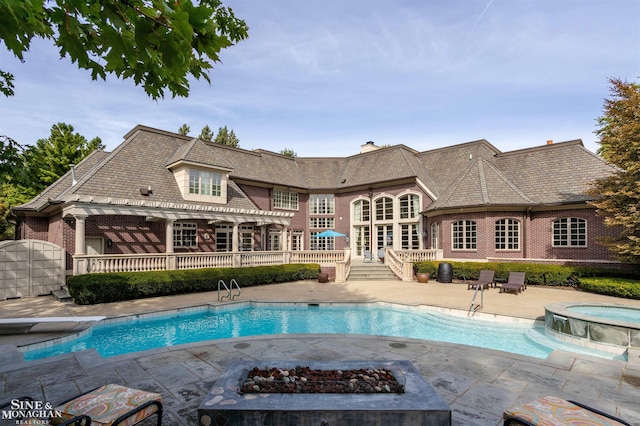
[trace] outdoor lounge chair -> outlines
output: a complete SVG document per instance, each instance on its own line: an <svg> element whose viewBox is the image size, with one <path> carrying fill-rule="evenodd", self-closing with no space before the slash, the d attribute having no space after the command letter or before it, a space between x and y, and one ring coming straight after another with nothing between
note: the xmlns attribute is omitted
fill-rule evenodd
<svg viewBox="0 0 640 426"><path fill-rule="evenodd" d="M468 283L468 289L474 289L480 286L485 289L495 285L494 277L495 271L491 270L481 270L478 280Z"/></svg>
<svg viewBox="0 0 640 426"><path fill-rule="evenodd" d="M594 426L599 425L621 426L622 425L630 426L630 424L618 418L577 402L573 401L569 401L555 397L548 396L527 404L522 407L516 407L504 410L503 414L504 426L535 426L568 425Z"/></svg>
<svg viewBox="0 0 640 426"><path fill-rule="evenodd" d="M373 258L372 254L370 250L364 250L364 256L363 261L366 262L373 262L374 259Z"/></svg>
<svg viewBox="0 0 640 426"><path fill-rule="evenodd" d="M163 409L160 394L130 388L115 384L108 384L73 397L55 406L54 410L63 416L56 419L62 422L58 425L76 425L127 426L134 425L154 415L157 416L157 426L161 426ZM35 401L32 397L17 398L21 401ZM0 407L8 407L11 402Z"/></svg>
<svg viewBox="0 0 640 426"><path fill-rule="evenodd" d="M525 278L525 272L510 272L508 278L507 282L500 285L500 293L509 291L517 294L526 289Z"/></svg>

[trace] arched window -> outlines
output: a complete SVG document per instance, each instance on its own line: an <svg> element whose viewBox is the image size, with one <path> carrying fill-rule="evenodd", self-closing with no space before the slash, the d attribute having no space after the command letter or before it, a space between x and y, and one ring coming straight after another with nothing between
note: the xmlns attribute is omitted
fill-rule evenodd
<svg viewBox="0 0 640 426"><path fill-rule="evenodd" d="M353 222L370 222L370 204L369 200L365 200L361 199L354 202L353 207L354 207L353 214Z"/></svg>
<svg viewBox="0 0 640 426"><path fill-rule="evenodd" d="M393 199L389 197L383 197L375 200L376 212L376 217L375 215L376 220L393 220Z"/></svg>
<svg viewBox="0 0 640 426"><path fill-rule="evenodd" d="M561 218L553 221L553 247L586 247L587 243L587 237L586 220L581 218Z"/></svg>
<svg viewBox="0 0 640 426"><path fill-rule="evenodd" d="M512 219L503 219L495 221L495 250L520 250L519 243L520 225L519 221Z"/></svg>
<svg viewBox="0 0 640 426"><path fill-rule="evenodd" d="M475 221L467 220L460 220L452 224L452 250L477 250L477 225Z"/></svg>
<svg viewBox="0 0 640 426"><path fill-rule="evenodd" d="M419 201L419 196L414 194L403 195L399 200L400 202L400 219L408 219L417 218L419 215L420 206Z"/></svg>

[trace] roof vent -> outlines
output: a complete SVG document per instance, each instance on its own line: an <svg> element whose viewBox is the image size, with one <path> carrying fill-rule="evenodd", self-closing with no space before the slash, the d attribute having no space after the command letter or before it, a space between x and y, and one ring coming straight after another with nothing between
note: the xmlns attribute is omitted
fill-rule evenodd
<svg viewBox="0 0 640 426"><path fill-rule="evenodd" d="M361 152L359 153L364 153L374 151L379 149L379 148L373 141L369 141L362 145L361 146Z"/></svg>

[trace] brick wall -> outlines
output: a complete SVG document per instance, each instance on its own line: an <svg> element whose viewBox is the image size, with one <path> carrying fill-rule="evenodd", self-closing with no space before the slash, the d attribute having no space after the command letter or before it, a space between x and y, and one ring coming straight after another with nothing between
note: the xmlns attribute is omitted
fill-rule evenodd
<svg viewBox="0 0 640 426"><path fill-rule="evenodd" d="M531 212L529 216L523 212L483 212L443 215L429 219L429 225L435 221L440 223L440 238L441 246L445 258L473 260L515 260L530 259L538 261L544 259L558 263L565 263L593 265L615 261L616 256L603 245L599 243L599 239L616 235L617 229L605 226L603 219L596 215L594 209L584 208L580 209ZM587 247L553 247L552 240L552 222L557 219L572 217L585 219L587 224ZM502 219L514 219L520 221L520 250L495 250L495 221ZM478 238L476 250L452 250L452 224L459 220L472 220L476 221Z"/></svg>

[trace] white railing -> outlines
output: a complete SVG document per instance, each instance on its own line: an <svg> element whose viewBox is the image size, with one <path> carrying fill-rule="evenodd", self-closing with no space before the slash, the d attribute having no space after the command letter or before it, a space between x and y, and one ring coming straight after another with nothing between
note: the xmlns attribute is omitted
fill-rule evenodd
<svg viewBox="0 0 640 426"><path fill-rule="evenodd" d="M391 249L385 249L385 263L391 270L395 275L404 281L413 281L413 262L409 260L404 259L402 255L395 251Z"/></svg>
<svg viewBox="0 0 640 426"><path fill-rule="evenodd" d="M137 255L119 255L81 256L77 256L73 259L82 258L86 263L86 273L128 272L149 271L164 270L168 269L167 254L139 254Z"/></svg>
<svg viewBox="0 0 640 426"><path fill-rule="evenodd" d="M80 255L74 256L74 275L90 273L125 272L196 269L203 268L239 267L274 265L293 263L317 263L323 266L333 266L340 262L344 262L346 258L346 251L340 250L333 251L294 251L226 252L143 254L109 255Z"/></svg>
<svg viewBox="0 0 640 426"><path fill-rule="evenodd" d="M395 252L402 260L411 262L434 261L443 259L443 251L440 249L436 250L432 249L426 249L424 250L396 250Z"/></svg>
<svg viewBox="0 0 640 426"><path fill-rule="evenodd" d="M346 281L349 275L351 267L351 254L350 249L341 250L323 251L316 250L306 251L278 251L179 253L146 254L106 255L82 255L74 256L74 275L90 273L123 272L173 270L180 270L206 268L237 267L263 266L285 264L317 264L336 267L336 282ZM386 249L385 262L396 275L403 280L408 281L413 279L412 262L442 259L442 250L403 250L395 251L391 249Z"/></svg>

